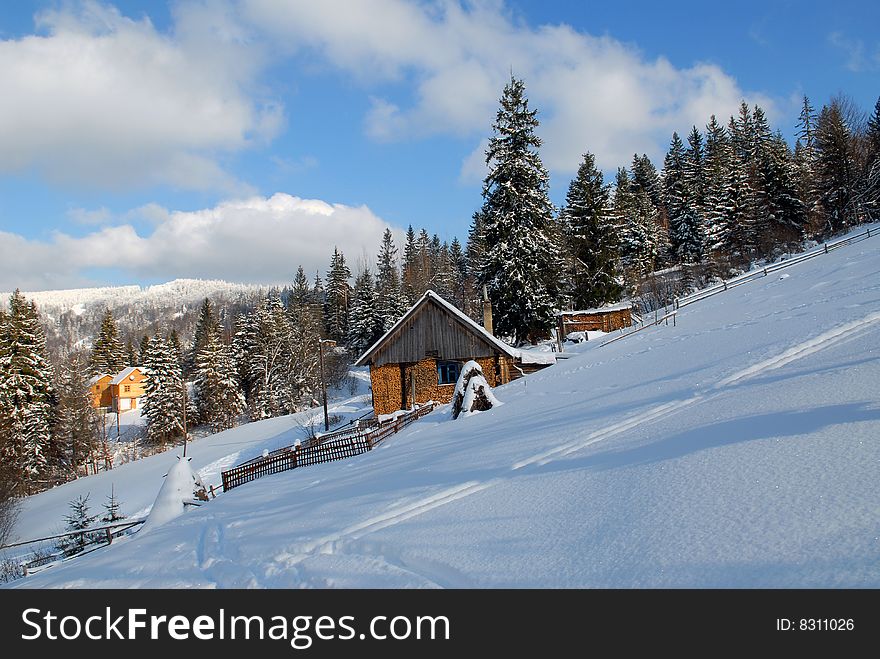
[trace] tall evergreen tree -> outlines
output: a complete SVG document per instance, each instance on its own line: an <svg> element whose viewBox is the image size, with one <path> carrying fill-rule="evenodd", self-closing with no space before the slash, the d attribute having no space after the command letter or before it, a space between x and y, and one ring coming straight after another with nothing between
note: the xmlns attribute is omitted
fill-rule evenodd
<svg viewBox="0 0 880 659"><path fill-rule="evenodd" d="M731 152L730 142L724 127L719 124L716 118L713 114L706 128L706 136L704 154L704 159L706 248L708 252L716 256L726 247L725 243L726 207L728 176L730 166Z"/></svg>
<svg viewBox="0 0 880 659"><path fill-rule="evenodd" d="M90 361L91 374L95 375L103 373L113 375L125 368L126 354L119 337L119 332L112 314L108 307L103 317L99 334L93 345Z"/></svg>
<svg viewBox="0 0 880 659"><path fill-rule="evenodd" d="M4 416L0 421L8 437L2 461L8 465L14 465L13 470L22 476L28 491L36 489L34 481L45 477L51 469L52 439L51 431L55 421L54 410L57 404L57 396L53 383L53 374L47 358L45 336L36 306L16 290L9 299L9 313L0 327L4 333L0 338L0 413Z"/></svg>
<svg viewBox="0 0 880 659"><path fill-rule="evenodd" d="M376 311L383 331L388 331L406 311L408 307L407 302L401 287L401 281L398 264L398 250L394 244L392 232L386 228L382 240L378 256L376 283Z"/></svg>
<svg viewBox="0 0 880 659"><path fill-rule="evenodd" d="M485 158L490 169L484 183L483 193L484 203L481 210L485 251L480 271L480 283L487 285L493 306L495 332L519 342L535 339L547 333L552 326L558 278L553 210L548 194L548 175L538 154L541 141L534 131L538 128L537 111L529 109L524 83L512 77L504 89Z"/></svg>
<svg viewBox="0 0 880 659"><path fill-rule="evenodd" d="M675 260L681 263L698 263L702 258L704 246L703 225L695 190L690 189L687 178L686 153L682 142L677 133L674 132L669 150L664 161L663 188L663 200L669 225L669 238L671 250ZM702 164L702 153L691 155L695 161L694 168L699 167L700 171L694 171L694 176L701 174ZM703 182L695 180L691 182L696 186ZM698 156L700 163L695 163ZM702 146L700 142L699 147L702 152Z"/></svg>
<svg viewBox="0 0 880 659"><path fill-rule="evenodd" d="M350 314L348 345L355 354L360 354L374 343L382 335L382 320L378 316L376 294L372 276L368 267L364 266L358 274L353 291L353 299Z"/></svg>
<svg viewBox="0 0 880 659"><path fill-rule="evenodd" d="M659 244L656 219L657 211L647 190L633 185L628 172L625 168L619 168L616 175L613 202L613 213L619 237L621 264L628 273L629 282L634 285L639 278L652 271L658 255Z"/></svg>
<svg viewBox="0 0 880 659"><path fill-rule="evenodd" d="M591 308L620 300L622 288L617 272L619 241L610 210L609 191L603 180L603 174L596 168L594 154L586 153L575 177L570 184L561 218L567 240L571 266L567 279L571 283L567 293L572 307L579 309Z"/></svg>
<svg viewBox="0 0 880 659"><path fill-rule="evenodd" d="M467 256L458 238L453 238L449 250L450 267L452 279L451 283L450 300L456 307L468 314L470 313L470 302L475 297L472 282L469 276Z"/></svg>
<svg viewBox="0 0 880 659"><path fill-rule="evenodd" d="M351 272L345 261L344 255L336 247L331 258L330 268L327 274L326 295L326 322L328 334L332 339L340 343L344 342L347 335L348 325L349 308L351 301L351 287L349 283Z"/></svg>
<svg viewBox="0 0 880 659"><path fill-rule="evenodd" d="M866 123L866 151L864 181L864 209L871 221L880 221L880 98L878 98L873 112Z"/></svg>
<svg viewBox="0 0 880 659"><path fill-rule="evenodd" d="M74 477L78 475L80 467L88 463L100 439L102 421L98 413L92 405L88 384L84 376L87 371L85 358L77 352L67 356L60 368L58 382L58 418L54 433L54 444L63 450L63 464Z"/></svg>
<svg viewBox="0 0 880 659"><path fill-rule="evenodd" d="M209 425L214 433L233 427L246 408L246 403L238 382L236 365L231 348L223 343L218 332L209 331L206 335L205 343L196 356L195 367L195 392L200 419Z"/></svg>
<svg viewBox="0 0 880 659"><path fill-rule="evenodd" d="M144 334L141 339L139 344L138 357L137 365L142 366L145 364L146 356L149 349L150 338L149 334Z"/></svg>
<svg viewBox="0 0 880 659"><path fill-rule="evenodd" d="M206 297L201 305L194 332L192 343L186 355L184 363L184 373L193 373L197 356L213 338L221 338L221 329L214 304Z"/></svg>
<svg viewBox="0 0 880 659"><path fill-rule="evenodd" d="M812 231L818 231L820 227L817 179L816 164L817 159L816 128L818 119L814 109L808 97L804 96L797 126L797 138L794 157L798 195L805 209L807 215L806 222Z"/></svg>
<svg viewBox="0 0 880 659"><path fill-rule="evenodd" d="M162 337L158 331L149 343L144 366L148 373L144 388L145 392L142 412L147 421L147 434L150 441L164 446L170 440L183 434L183 377L180 362L170 341Z"/></svg>
<svg viewBox="0 0 880 659"><path fill-rule="evenodd" d="M858 214L855 201L856 179L855 155L853 151L852 136L843 114L840 102L836 99L822 109L818 119L816 131L817 159L817 187L819 195L819 203L824 223L823 235L827 237L843 230L857 222Z"/></svg>
<svg viewBox="0 0 880 659"><path fill-rule="evenodd" d="M138 352L135 348L133 341L131 339L127 339L125 346L126 364L130 366L138 365L139 361Z"/></svg>

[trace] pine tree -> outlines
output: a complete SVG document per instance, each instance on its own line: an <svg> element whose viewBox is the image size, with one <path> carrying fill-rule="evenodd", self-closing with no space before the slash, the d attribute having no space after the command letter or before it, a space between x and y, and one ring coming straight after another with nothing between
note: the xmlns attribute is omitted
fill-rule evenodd
<svg viewBox="0 0 880 659"><path fill-rule="evenodd" d="M686 156L683 144L677 133L674 133L670 147L664 162L663 189L663 200L669 224L669 235L670 247L676 261L683 263L698 263L702 258L704 242L702 220L698 210L697 202L687 184L686 175Z"/></svg>
<svg viewBox="0 0 880 659"><path fill-rule="evenodd" d="M297 411L298 392L291 387L292 341L293 332L285 310L278 295L270 293L253 313L247 316L236 337L235 353L247 380L248 402L251 418L255 420L269 418Z"/></svg>
<svg viewBox="0 0 880 659"><path fill-rule="evenodd" d="M407 229L404 246L402 276L402 290L408 305L413 304L418 297L416 291L418 287L417 281L419 268L418 263L418 251L416 243L416 235L411 223Z"/></svg>
<svg viewBox="0 0 880 659"><path fill-rule="evenodd" d="M198 355L212 339L221 337L221 329L214 304L207 298L205 298L200 309L193 336L193 341L186 355L184 363L184 373L193 373L195 366L195 362Z"/></svg>
<svg viewBox="0 0 880 659"><path fill-rule="evenodd" d="M763 256L771 256L774 247L780 244L791 245L803 240L807 218L806 208L801 199L797 186L797 174L794 161L788 146L781 134L773 135L762 150L760 162L760 195L758 199L758 206L763 233L760 245Z"/></svg>
<svg viewBox="0 0 880 659"><path fill-rule="evenodd" d="M100 521L107 524L112 524L121 521L127 517L121 513L121 505L115 494L115 489L111 483L111 492L106 501L103 505L105 512Z"/></svg>
<svg viewBox="0 0 880 659"><path fill-rule="evenodd" d="M152 442L164 445L173 438L181 435L183 430L183 378L180 363L171 344L158 331L149 344L144 365L148 374L145 384L145 391L143 407L143 414L147 421L147 435Z"/></svg>
<svg viewBox="0 0 880 659"><path fill-rule="evenodd" d="M398 250L394 244L391 230L386 228L379 250L376 282L377 304L376 312L379 318L382 332L389 330L406 311L408 307L407 302L401 287L401 280L398 268Z"/></svg>
<svg viewBox="0 0 880 659"><path fill-rule="evenodd" d="M138 360L137 365L142 366L145 364L146 356L149 348L150 338L149 334L144 334L140 341L138 355Z"/></svg>
<svg viewBox="0 0 880 659"><path fill-rule="evenodd" d="M727 208L730 162L732 157L730 141L724 127L718 123L716 117L712 115L706 127L706 135L704 155L706 245L707 251L717 258L724 253L728 245L726 232L727 226Z"/></svg>
<svg viewBox="0 0 880 659"><path fill-rule="evenodd" d="M452 280L451 281L450 301L458 308L468 314L470 313L470 301L474 296L473 283L469 277L468 270L467 256L458 238L453 238L449 250L449 260Z"/></svg>
<svg viewBox="0 0 880 659"><path fill-rule="evenodd" d="M206 336L205 343L196 356L195 365L195 397L200 419L209 425L214 433L233 427L246 408L246 402L239 386L236 365L231 348L223 343L218 332L209 331Z"/></svg>
<svg viewBox="0 0 880 659"><path fill-rule="evenodd" d="M619 238L621 264L625 270L629 272L629 281L633 286L642 277L653 270L658 255L659 243L655 218L657 212L646 189L634 186L626 169L619 168L616 176L613 203L613 214Z"/></svg>
<svg viewBox="0 0 880 659"><path fill-rule="evenodd" d="M126 359L125 350L119 338L118 330L111 311L106 308L98 337L94 343L90 359L91 374L95 375L102 374L114 375L126 367Z"/></svg>
<svg viewBox="0 0 880 659"><path fill-rule="evenodd" d="M84 531L91 527L92 523L97 519L98 515L90 515L88 500L90 495L79 496L79 497L69 502L70 513L63 518L67 526L67 531L72 532ZM91 533L80 533L63 539L58 546L69 556L80 552L84 549L85 545L92 541Z"/></svg>
<svg viewBox="0 0 880 659"><path fill-rule="evenodd" d="M870 221L880 221L880 98L878 98L873 112L866 125L866 149L864 183L864 208Z"/></svg>
<svg viewBox="0 0 880 659"><path fill-rule="evenodd" d="M138 365L138 354L136 350L132 340L128 339L125 345L126 364L130 366Z"/></svg>
<svg viewBox="0 0 880 659"><path fill-rule="evenodd" d="M321 336L322 309L320 304L315 301L314 290L309 290L304 275L301 279L298 273L294 282L293 293L288 311L291 328L291 353L290 386L298 400L305 405L311 405L316 396L319 384L318 363L318 341Z"/></svg>
<svg viewBox="0 0 880 659"><path fill-rule="evenodd" d="M312 291L308 280L305 274L303 266L299 265L295 276L288 303L289 307L300 305L311 304Z"/></svg>
<svg viewBox="0 0 880 659"><path fill-rule="evenodd" d="M330 268L327 274L326 306L327 330L330 338L341 343L345 340L348 329L349 306L351 302L351 287L349 283L351 276L350 270L346 264L344 256L338 249L334 248L334 252L331 258Z"/></svg>
<svg viewBox="0 0 880 659"><path fill-rule="evenodd" d="M856 223L858 218L855 200L856 179L855 172L855 160L850 129L844 118L840 102L836 98L830 105L823 107L817 123L816 134L817 157L816 164L819 204L824 224L823 236L827 237L839 232Z"/></svg>
<svg viewBox="0 0 880 659"><path fill-rule="evenodd" d="M353 300L350 315L348 345L355 354L360 354L374 343L382 335L382 322L376 311L376 295L372 275L365 265L358 274L353 291Z"/></svg>
<svg viewBox="0 0 880 659"><path fill-rule="evenodd" d="M46 356L46 342L36 305L28 302L17 289L10 297L9 312L2 325L3 335L0 340L0 411L3 415L2 425L8 435L2 460L22 476L27 490L34 490L34 481L47 475L51 469L52 437L51 430L56 420L53 412L57 404L57 397L53 384L53 373Z"/></svg>
<svg viewBox="0 0 880 659"><path fill-rule="evenodd" d="M100 439L102 420L93 406L87 382L84 375L87 371L85 360L79 353L73 353L65 359L59 372L58 417L54 432L54 444L63 449L63 464L75 478L78 474L79 468L88 463Z"/></svg>
<svg viewBox="0 0 880 659"><path fill-rule="evenodd" d="M504 90L485 157L491 170L484 181L482 214L485 251L480 270L480 283L487 285L492 304L496 334L510 337L517 342L536 339L547 334L552 325L558 278L553 207L548 196L549 178L538 154L542 142L535 132L538 126L537 111L529 109L523 81L512 78Z"/></svg>
<svg viewBox="0 0 880 659"><path fill-rule="evenodd" d="M653 206L658 209L662 204L662 184L656 168L646 154L639 156L635 154L632 162L631 185L634 194L645 193Z"/></svg>
<svg viewBox="0 0 880 659"><path fill-rule="evenodd" d="M183 367L184 361L182 342L176 328L172 328L167 338L168 344L178 363Z"/></svg>
<svg viewBox="0 0 880 659"><path fill-rule="evenodd" d="M572 307L579 309L591 308L620 300L622 289L617 272L619 245L616 228L611 217L608 186L604 184L602 173L596 169L594 154L586 153L575 178L570 184L561 218L565 231L572 266L567 278L570 283L568 294Z"/></svg>

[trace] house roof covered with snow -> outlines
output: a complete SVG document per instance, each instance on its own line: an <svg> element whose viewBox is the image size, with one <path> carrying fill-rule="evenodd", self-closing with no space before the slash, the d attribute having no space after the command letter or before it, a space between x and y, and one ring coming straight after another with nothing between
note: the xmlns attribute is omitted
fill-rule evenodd
<svg viewBox="0 0 880 659"><path fill-rule="evenodd" d="M131 366L124 369L117 374L111 381L110 385L117 385L121 383L136 371L143 373L145 372L140 367L136 366Z"/></svg>
<svg viewBox="0 0 880 659"><path fill-rule="evenodd" d="M630 301L626 301L595 308L580 310L566 311L558 312L556 316L579 315L596 314L607 313L631 309L632 305Z"/></svg>
<svg viewBox="0 0 880 659"><path fill-rule="evenodd" d="M102 380L102 379L112 377L108 374L100 373L90 378L88 382L88 386L92 386L96 384Z"/></svg>
<svg viewBox="0 0 880 659"><path fill-rule="evenodd" d="M376 355L381 352L395 339L402 339L402 331L405 326L409 325L419 313L431 305L438 309L452 321L458 328L471 335L478 341L492 350L505 354L513 358L519 358L520 352L492 335L488 331L435 292L430 289L378 340L360 356L354 366L364 366L370 364ZM430 347L421 352L431 351Z"/></svg>

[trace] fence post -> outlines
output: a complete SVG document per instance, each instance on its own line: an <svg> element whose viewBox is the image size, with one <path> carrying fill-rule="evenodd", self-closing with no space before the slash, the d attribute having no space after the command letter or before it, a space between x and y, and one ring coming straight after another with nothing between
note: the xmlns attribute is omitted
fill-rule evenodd
<svg viewBox="0 0 880 659"><path fill-rule="evenodd" d="M824 243L824 253L827 254L828 254L828 245L827 243L828 242Z"/></svg>
<svg viewBox="0 0 880 659"><path fill-rule="evenodd" d="M727 281L725 279L723 282L723 287L725 291L728 289Z"/></svg>
<svg viewBox="0 0 880 659"><path fill-rule="evenodd" d="M106 531L107 541L108 545L113 543L112 542L112 536L110 528L108 528L104 531Z"/></svg>

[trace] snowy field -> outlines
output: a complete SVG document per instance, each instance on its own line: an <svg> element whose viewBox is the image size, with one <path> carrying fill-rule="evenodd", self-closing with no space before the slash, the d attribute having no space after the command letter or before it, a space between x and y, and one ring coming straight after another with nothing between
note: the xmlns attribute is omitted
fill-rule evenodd
<svg viewBox="0 0 880 659"><path fill-rule="evenodd" d="M872 238L681 309L676 326L658 326L604 347L595 339L577 346L577 353L542 372L494 390L504 406L452 422L443 407L369 453L347 460L288 472L249 483L154 530L11 584L21 587L880 587L880 288L880 238ZM216 481L219 469L291 432L291 418L248 425L192 445L193 464L207 481ZM164 454L94 478L93 492L102 498L114 479L127 513L146 510L174 456ZM29 499L22 518L60 515L79 482ZM23 537L47 529L45 519L19 531Z"/></svg>

